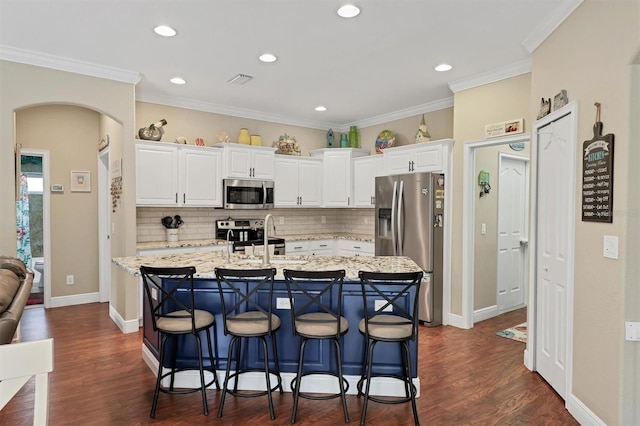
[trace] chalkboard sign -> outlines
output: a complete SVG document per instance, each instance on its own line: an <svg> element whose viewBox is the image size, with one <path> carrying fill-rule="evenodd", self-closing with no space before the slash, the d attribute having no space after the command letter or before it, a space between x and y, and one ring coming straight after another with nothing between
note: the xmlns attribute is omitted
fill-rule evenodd
<svg viewBox="0 0 640 426"><path fill-rule="evenodd" d="M614 134L608 134L602 137L602 122L597 121L594 125L594 138L583 143L583 168L582 191L582 221L613 223L612 209L613 197Z"/></svg>

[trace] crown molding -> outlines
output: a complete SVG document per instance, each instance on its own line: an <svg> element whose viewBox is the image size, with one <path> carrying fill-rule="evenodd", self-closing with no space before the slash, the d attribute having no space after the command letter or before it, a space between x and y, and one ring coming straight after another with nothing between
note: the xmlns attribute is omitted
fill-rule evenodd
<svg viewBox="0 0 640 426"><path fill-rule="evenodd" d="M502 80L531 72L532 62L530 58L525 60L508 65L486 72L478 74L470 78L457 80L449 82L449 87L454 93Z"/></svg>
<svg viewBox="0 0 640 426"><path fill-rule="evenodd" d="M4 45L0 45L0 59L15 62L63 71L123 82L136 85L141 79L141 74L137 72L71 59L53 55L11 47Z"/></svg>
<svg viewBox="0 0 640 426"><path fill-rule="evenodd" d="M547 20L540 23L540 24L521 44L532 54L555 30L569 16L582 4L584 0L572 0L563 7L557 9L555 13L551 14Z"/></svg>
<svg viewBox="0 0 640 426"><path fill-rule="evenodd" d="M348 130L350 126L367 127L375 125L382 124L392 121L415 116L421 114L453 107L453 97L449 97L443 99L427 103L389 113L350 123L338 127L336 130L341 132Z"/></svg>
<svg viewBox="0 0 640 426"><path fill-rule="evenodd" d="M300 120L293 120L289 118L273 114L216 104L208 102L192 100L184 98L164 96L150 93L145 93L136 89L136 101L146 102L151 103L194 110L250 119L317 129L325 130L329 128L335 128L341 125L334 123Z"/></svg>

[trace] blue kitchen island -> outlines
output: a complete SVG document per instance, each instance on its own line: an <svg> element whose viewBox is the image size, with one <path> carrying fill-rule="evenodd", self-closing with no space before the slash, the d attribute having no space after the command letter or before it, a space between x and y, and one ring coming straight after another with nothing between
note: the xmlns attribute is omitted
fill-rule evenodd
<svg viewBox="0 0 640 426"><path fill-rule="evenodd" d="M273 296L273 312L281 318L281 326L277 333L279 363L285 391L290 391L289 382L294 377L297 366L299 344L298 337L293 335L289 302L283 274L283 269L314 270L329 270L344 269L346 273L342 297L343 314L349 322L349 330L342 341L343 373L350 384L349 393L356 393L356 384L362 370L364 339L357 327L363 315L363 304L358 272L362 270L381 272L411 272L421 270L410 258L386 256L376 257L358 256L354 257L334 256L273 256L269 265L277 270ZM221 379L224 374L230 337L225 336L218 288L214 272L216 267L236 269L262 269L262 260L255 257L231 255L228 261L225 253L201 253L115 258L112 262L134 275L139 276L139 266L195 266L197 271L195 285L197 307L212 312L216 318L216 326L214 338L218 355L216 369ZM305 367L316 370L336 369L331 355L333 350L329 341L310 341L305 352ZM384 374L401 374L400 345L387 343L376 346L374 371ZM143 357L153 372L157 371L159 339L158 333L153 331L145 299L143 319ZM181 352L177 354L177 362L182 366L197 365L197 350L195 340L192 336L182 336ZM264 368L264 361L259 340L252 339L243 348L243 357L248 366L254 368ZM382 378L372 382L372 393L380 395L404 395L404 387L395 381ZM303 390L319 392L335 392L334 381L320 378L306 381ZM263 389L264 377L257 373L254 379L250 376L239 383L240 388L251 389ZM417 341L410 344L416 388L420 389L419 384L417 358ZM337 289L322 296L323 302L335 307L338 302ZM197 375L185 372L178 382L183 379L185 386L197 385ZM254 295L256 302L262 306L267 306L269 294L265 291ZM412 292L403 302L409 304L416 292Z"/></svg>

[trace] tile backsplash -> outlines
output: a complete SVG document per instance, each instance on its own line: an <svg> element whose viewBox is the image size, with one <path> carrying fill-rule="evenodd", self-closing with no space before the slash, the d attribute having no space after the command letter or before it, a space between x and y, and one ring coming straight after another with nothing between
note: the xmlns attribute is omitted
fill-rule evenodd
<svg viewBox="0 0 640 426"><path fill-rule="evenodd" d="M276 228L276 234L283 237L295 235L301 235L331 233L349 233L374 236L374 209L289 209L251 210L247 211L206 208L179 208L137 207L137 242L166 241L166 231L161 222L162 217L180 215L184 223L179 229L179 240L208 239L215 238L215 221L231 217L235 219L254 218L263 218L269 213L273 215Z"/></svg>

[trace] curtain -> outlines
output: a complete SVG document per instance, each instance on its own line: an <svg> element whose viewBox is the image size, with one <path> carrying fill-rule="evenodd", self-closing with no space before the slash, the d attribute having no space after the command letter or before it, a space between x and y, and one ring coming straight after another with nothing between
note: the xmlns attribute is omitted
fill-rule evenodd
<svg viewBox="0 0 640 426"><path fill-rule="evenodd" d="M27 176L21 173L20 178L20 183L19 198L16 204L16 215L17 237L17 257L23 261L27 267L31 266L32 257L30 235L29 206L29 200L27 188Z"/></svg>

